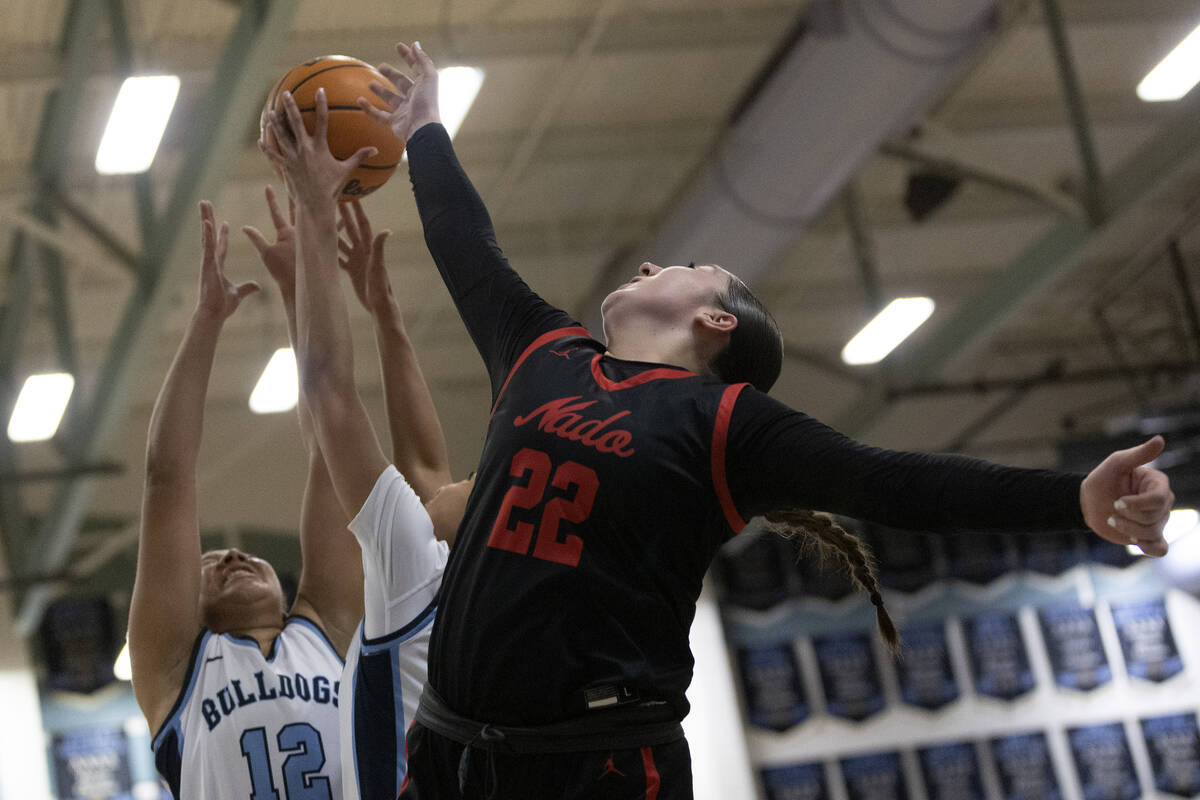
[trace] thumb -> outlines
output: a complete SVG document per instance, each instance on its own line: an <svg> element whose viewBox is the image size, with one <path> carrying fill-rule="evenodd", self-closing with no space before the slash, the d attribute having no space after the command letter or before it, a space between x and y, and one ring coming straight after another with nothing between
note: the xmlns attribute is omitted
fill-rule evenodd
<svg viewBox="0 0 1200 800"><path fill-rule="evenodd" d="M376 147L362 147L344 162L347 169L352 169L356 168L364 161L377 155L379 151Z"/></svg>
<svg viewBox="0 0 1200 800"><path fill-rule="evenodd" d="M243 283L235 287L235 295L239 301L250 295L260 291L260 287L258 283L250 280L249 282Z"/></svg>
<svg viewBox="0 0 1200 800"><path fill-rule="evenodd" d="M1165 441L1161 435L1155 435L1145 442L1134 447L1119 451L1115 454L1123 466L1130 469L1149 463L1161 455L1165 448Z"/></svg>
<svg viewBox="0 0 1200 800"><path fill-rule="evenodd" d="M269 246L268 242L258 229L252 226L243 226L241 230L251 242L261 256Z"/></svg>

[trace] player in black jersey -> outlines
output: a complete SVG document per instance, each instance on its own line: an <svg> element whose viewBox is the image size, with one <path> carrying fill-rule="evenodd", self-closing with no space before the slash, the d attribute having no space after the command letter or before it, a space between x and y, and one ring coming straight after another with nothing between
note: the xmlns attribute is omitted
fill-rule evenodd
<svg viewBox="0 0 1200 800"><path fill-rule="evenodd" d="M718 547L756 515L792 507L817 508L898 527L931 530L1034 531L1086 527L1115 542L1138 541L1148 552L1166 552L1161 533L1172 499L1165 475L1144 465L1162 449L1161 438L1111 456L1088 476L1011 468L956 456L885 451L855 442L765 395L779 371L779 335L744 284L718 265L660 267L648 262L603 302L605 344L531 290L503 259L486 209L464 173L439 122L435 65L418 47L396 46L412 77L383 64L397 91L374 87L392 112L367 110L407 140L412 182L429 249L491 375L494 405L475 486L444 580L440 614L433 634L428 685L408 738L410 773L406 798L692 797L690 763L680 727L692 665L688 633L703 575Z"/></svg>

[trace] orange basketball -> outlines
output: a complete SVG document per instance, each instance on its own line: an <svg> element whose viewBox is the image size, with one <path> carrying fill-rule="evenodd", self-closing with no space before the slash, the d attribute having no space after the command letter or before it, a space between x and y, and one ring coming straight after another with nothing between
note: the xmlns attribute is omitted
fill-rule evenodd
<svg viewBox="0 0 1200 800"><path fill-rule="evenodd" d="M329 111L328 142L332 154L339 159L348 158L363 147L374 146L379 152L355 169L339 196L339 202L346 202L369 194L386 182L399 164L404 150L404 142L395 135L390 127L369 117L357 104L360 97L377 107L386 109L387 105L370 90L369 83L376 82L391 88L391 83L371 65L352 57L329 55L312 59L288 71L272 88L260 117L260 133L266 146L273 149L278 146L267 123L267 110L274 109L287 125L281 96L284 91L291 92L310 134L315 131L315 104L317 88L324 88Z"/></svg>

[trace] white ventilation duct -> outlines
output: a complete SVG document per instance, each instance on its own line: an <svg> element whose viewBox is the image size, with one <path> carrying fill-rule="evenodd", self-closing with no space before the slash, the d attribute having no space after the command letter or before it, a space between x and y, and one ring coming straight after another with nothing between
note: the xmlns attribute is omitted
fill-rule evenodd
<svg viewBox="0 0 1200 800"><path fill-rule="evenodd" d="M810 5L781 53L742 102L712 156L638 255L663 265L697 262L720 262L751 283L775 261L804 227L836 196L859 165L889 137L919 120L961 75L994 27L999 12L994 0L818 0ZM620 275L628 271L630 265L620 265Z"/></svg>

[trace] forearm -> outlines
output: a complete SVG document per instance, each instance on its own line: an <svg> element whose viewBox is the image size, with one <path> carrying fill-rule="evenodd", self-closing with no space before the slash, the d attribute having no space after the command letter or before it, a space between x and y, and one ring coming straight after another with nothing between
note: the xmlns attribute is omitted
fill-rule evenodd
<svg viewBox="0 0 1200 800"><path fill-rule="evenodd" d="M428 501L436 489L451 481L444 432L414 349L404 327L398 308L390 308L375 316L375 332L382 373L382 380L392 445L393 462L410 483L422 501Z"/></svg>
<svg viewBox="0 0 1200 800"><path fill-rule="evenodd" d="M222 319L197 310L189 323L156 401L149 426L146 459L147 481L159 482L179 479L181 475L188 481L193 475L202 437L204 406L217 343L223 324Z"/></svg>
<svg viewBox="0 0 1200 800"><path fill-rule="evenodd" d="M350 393L354 391L353 352L348 311L342 299L337 263L337 234L334 201L323 198L312 198L298 201L296 226L298 247L296 281L296 351L301 384L310 403L319 403L328 392Z"/></svg>

